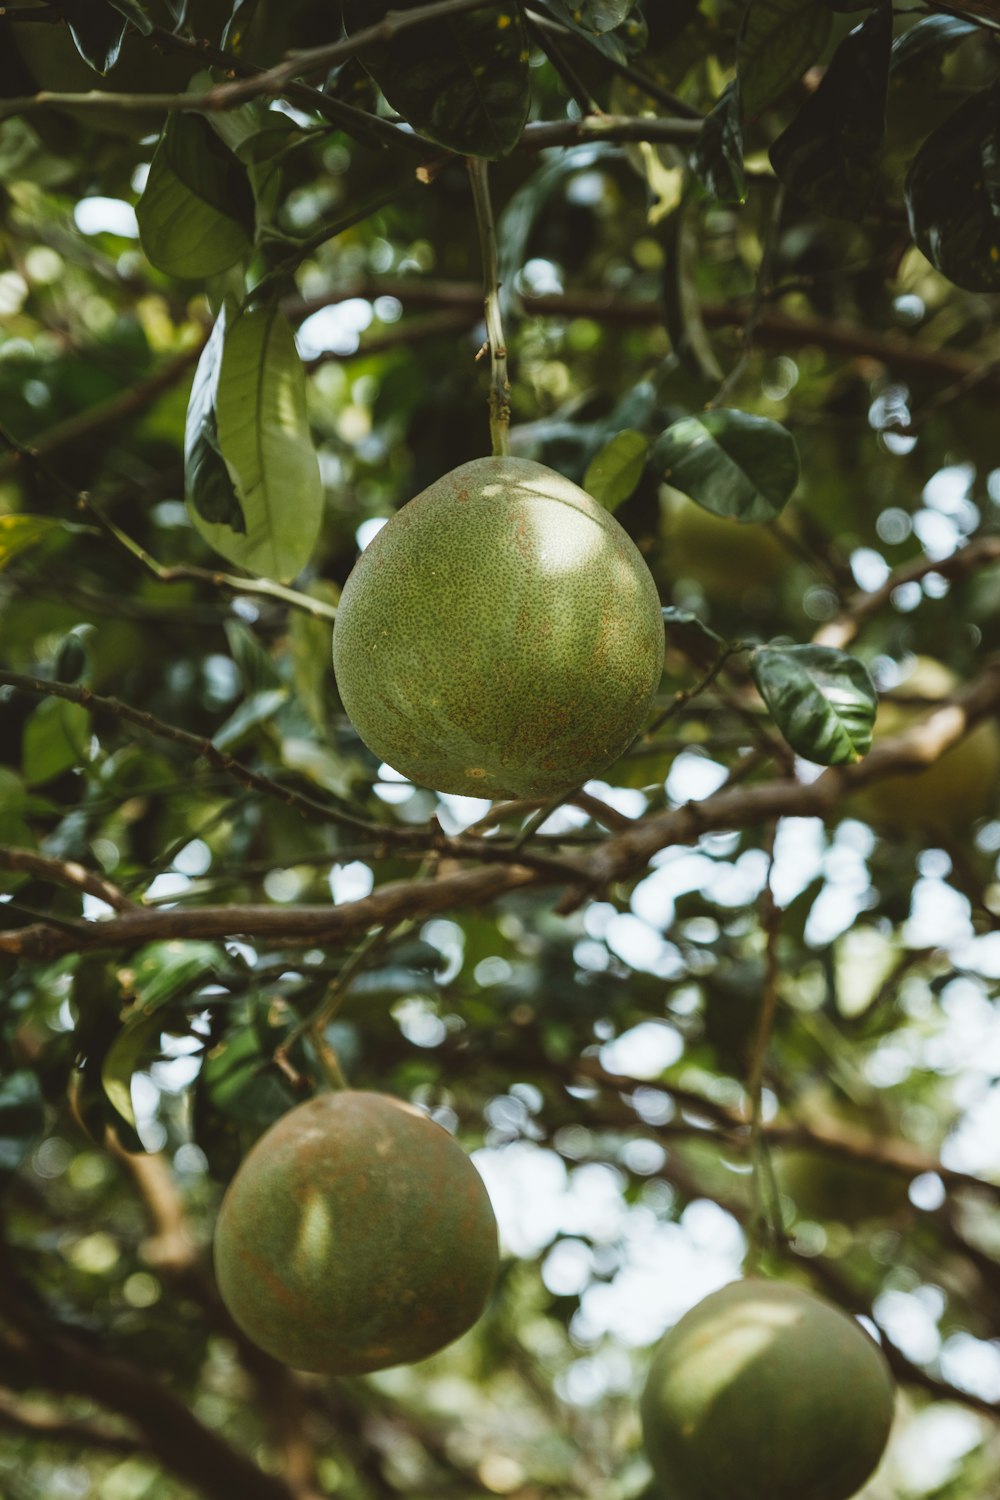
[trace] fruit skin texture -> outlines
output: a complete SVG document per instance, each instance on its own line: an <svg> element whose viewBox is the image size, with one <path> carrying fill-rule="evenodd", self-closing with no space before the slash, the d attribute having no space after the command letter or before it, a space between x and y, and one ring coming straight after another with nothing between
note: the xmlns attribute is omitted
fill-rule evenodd
<svg viewBox="0 0 1000 1500"><path fill-rule="evenodd" d="M357 1374L425 1358L463 1334L479 1317L491 1292L498 1266L496 1222L484 1185L465 1153L446 1131L408 1103L376 1092L347 1091L319 1096L290 1110L256 1142L227 1189L216 1229L214 1255L220 1293L235 1322L260 1348L294 1368L337 1374Z"/></svg>
<svg viewBox="0 0 1000 1500"><path fill-rule="evenodd" d="M881 1351L853 1319L822 1299L789 1284L751 1279L730 1284L702 1300L665 1335L654 1357L641 1403L644 1442L657 1479L652 1492L661 1500L849 1500L874 1471L885 1447L893 1414L894 1383Z"/></svg>
<svg viewBox="0 0 1000 1500"><path fill-rule="evenodd" d="M369 544L345 583L332 640L335 672L344 708L371 751L414 782L445 792L484 796L546 796L580 784L618 758L641 727L663 671L664 629L656 587L641 554L615 519L573 483L536 462L504 456L470 461L442 477L398 511Z"/></svg>

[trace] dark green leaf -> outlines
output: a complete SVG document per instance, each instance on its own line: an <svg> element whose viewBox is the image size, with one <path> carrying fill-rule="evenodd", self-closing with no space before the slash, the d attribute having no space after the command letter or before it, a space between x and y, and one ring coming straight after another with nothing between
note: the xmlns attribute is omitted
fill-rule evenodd
<svg viewBox="0 0 1000 1500"><path fill-rule="evenodd" d="M389 102L415 129L453 151L494 160L507 154L518 141L527 116L530 99L527 38L519 6L499 4L411 29L389 42L365 49L361 60ZM406 12L422 0L343 0L344 23L349 34L382 20L390 10Z"/></svg>
<svg viewBox="0 0 1000 1500"><path fill-rule="evenodd" d="M638 431L626 429L616 434L592 459L585 473L583 488L606 509L612 512L633 493L641 478L650 446L650 439Z"/></svg>
<svg viewBox="0 0 1000 1500"><path fill-rule="evenodd" d="M143 248L150 262L165 273L185 278L204 279L228 268L247 255L253 242L255 215L253 195L245 168L203 117L189 112L176 112L170 116L151 163L148 181L136 209Z"/></svg>
<svg viewBox="0 0 1000 1500"><path fill-rule="evenodd" d="M154 24L145 11L139 0L107 0L113 8L134 25L138 32L143 35L150 35L154 28Z"/></svg>
<svg viewBox="0 0 1000 1500"><path fill-rule="evenodd" d="M61 7L77 50L87 63L99 74L105 75L117 62L128 20L119 7L114 7L105 0L65 0Z"/></svg>
<svg viewBox="0 0 1000 1500"><path fill-rule="evenodd" d="M799 459L794 439L786 429L770 419L725 408L683 418L665 431L656 445L654 460L666 481L714 514L744 523L771 520L779 513L795 489L799 475Z"/></svg>
<svg viewBox="0 0 1000 1500"><path fill-rule="evenodd" d="M613 62L624 63L628 60L629 50L626 46L623 34L614 31L598 32L591 27L581 24L567 8L563 0L538 0L536 9L546 13L590 47Z"/></svg>
<svg viewBox="0 0 1000 1500"><path fill-rule="evenodd" d="M752 676L774 720L792 749L808 760L827 766L855 763L869 750L877 706L877 694L866 668L856 659L834 648L810 645L761 647L751 657Z"/></svg>
<svg viewBox="0 0 1000 1500"><path fill-rule="evenodd" d="M936 57L956 46L967 37L979 30L974 23L956 16L942 15L927 16L897 38L892 46L891 69L892 74L920 66L928 56Z"/></svg>
<svg viewBox="0 0 1000 1500"><path fill-rule="evenodd" d="M45 1125L44 1110L39 1084L35 1073L25 1069L7 1075L0 1083L0 1176L7 1176L16 1170L41 1135Z"/></svg>
<svg viewBox="0 0 1000 1500"><path fill-rule="evenodd" d="M89 757L90 713L81 705L53 697L42 701L31 713L25 723L22 742L22 773L28 786L40 785L87 761Z"/></svg>
<svg viewBox="0 0 1000 1500"><path fill-rule="evenodd" d="M238 1122L265 1127L283 1114L294 1100L291 1091L272 1061L274 1048L281 1042L281 1034L277 1029L266 1048L252 1025L241 1030L229 1032L225 1040L205 1054L201 1081L204 1092L214 1109Z"/></svg>
<svg viewBox="0 0 1000 1500"><path fill-rule="evenodd" d="M813 0L751 0L738 40L737 56L738 70L746 116L754 118L806 72L820 57L830 35L832 18L828 10Z"/></svg>
<svg viewBox="0 0 1000 1500"><path fill-rule="evenodd" d="M698 178L709 194L724 203L744 203L746 196L746 178L743 159L742 110L738 78L726 88L705 120L693 153L692 163Z"/></svg>
<svg viewBox="0 0 1000 1500"><path fill-rule="evenodd" d="M625 20L634 7L636 0L559 0L559 6L566 14L568 18L584 28L599 34L613 30Z"/></svg>
<svg viewBox="0 0 1000 1500"><path fill-rule="evenodd" d="M246 534L246 521L219 447L215 406L226 326L226 310L223 306L199 361L189 398L185 431L185 480L187 497L194 511L206 522L227 528L236 533Z"/></svg>
<svg viewBox="0 0 1000 1500"><path fill-rule="evenodd" d="M906 180L906 200L913 239L938 271L963 289L979 292L1000 291L1000 83L966 100L950 118L927 138L912 164Z"/></svg>
<svg viewBox="0 0 1000 1500"><path fill-rule="evenodd" d="M136 955L130 980L132 988L146 1011L157 1009L191 989L199 981L208 982L229 967L224 951L215 944L188 940L148 944Z"/></svg>
<svg viewBox="0 0 1000 1500"><path fill-rule="evenodd" d="M875 192L885 134L885 118L893 24L891 0L884 0L868 19L843 40L818 88L770 148L770 159L777 176L791 192L826 214L851 219L861 219Z"/></svg>
<svg viewBox="0 0 1000 1500"><path fill-rule="evenodd" d="M701 315L701 303L697 283L699 249L696 232L691 220L688 204L684 203L664 221L662 228L665 256L663 291L664 319L674 353L682 366L707 387L717 385L723 374Z"/></svg>

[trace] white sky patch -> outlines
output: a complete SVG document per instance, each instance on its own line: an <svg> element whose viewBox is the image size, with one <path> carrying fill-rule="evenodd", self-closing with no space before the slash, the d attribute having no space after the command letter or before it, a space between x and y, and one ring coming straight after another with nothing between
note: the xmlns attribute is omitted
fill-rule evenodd
<svg viewBox="0 0 1000 1500"><path fill-rule="evenodd" d="M903 929L903 941L909 947L946 946L967 943L974 935L971 919L971 908L968 899L945 882L935 878L920 878L913 887L909 917Z"/></svg>
<svg viewBox="0 0 1000 1500"><path fill-rule="evenodd" d="M771 882L773 895L779 907L786 907L820 874L826 844L824 828L821 818L786 818L779 822L775 843L774 860Z"/></svg>
<svg viewBox="0 0 1000 1500"><path fill-rule="evenodd" d="M161 901L162 899L181 894L189 889L191 882L187 876L178 872L165 872L156 876L147 888L144 894L144 898L147 902L153 900Z"/></svg>
<svg viewBox="0 0 1000 1500"><path fill-rule="evenodd" d="M674 760L666 780L667 795L674 804L681 805L687 802L703 800L718 790L727 779L729 773L726 767L701 755L686 751L680 753Z"/></svg>
<svg viewBox="0 0 1000 1500"><path fill-rule="evenodd" d="M297 330L296 343L301 357L305 359L318 357L327 352L344 355L352 354L358 349L361 335L373 321L374 311L370 302L361 298L350 298L337 304L322 308L304 320Z"/></svg>
<svg viewBox="0 0 1000 1500"><path fill-rule="evenodd" d="M628 1030L615 1040L604 1045L600 1051L601 1066L611 1072L646 1079L654 1079L680 1059L684 1049L683 1041L676 1029L667 1023L653 1020L642 1022Z"/></svg>
<svg viewBox="0 0 1000 1500"><path fill-rule="evenodd" d="M683 970L683 963L676 947L667 941L645 921L627 912L613 915L608 923L604 936L608 948L632 968L639 971L651 973L664 978L677 977Z"/></svg>
<svg viewBox="0 0 1000 1500"><path fill-rule="evenodd" d="M126 201L108 197L94 196L80 199L74 209L74 221L81 234L90 235L105 233L138 240L139 230L134 208Z"/></svg>
<svg viewBox="0 0 1000 1500"><path fill-rule="evenodd" d="M334 864L329 875L329 884L334 903L340 904L362 899L371 893L374 883L373 873L368 866L359 861L354 861L347 864Z"/></svg>
<svg viewBox="0 0 1000 1500"><path fill-rule="evenodd" d="M983 1440L983 1422L970 1411L958 1406L935 1402L911 1418L906 1424L901 1441L895 1444L892 1453L892 1469L901 1478L906 1493L920 1496L934 1493L950 1479L962 1458Z"/></svg>
<svg viewBox="0 0 1000 1500"><path fill-rule="evenodd" d="M926 1364L937 1358L941 1347L941 1339L936 1320L940 1315L941 1307L922 1294L936 1289L920 1288L913 1293L887 1289L876 1300L873 1310L878 1321L885 1329L893 1343L910 1359L919 1364Z"/></svg>

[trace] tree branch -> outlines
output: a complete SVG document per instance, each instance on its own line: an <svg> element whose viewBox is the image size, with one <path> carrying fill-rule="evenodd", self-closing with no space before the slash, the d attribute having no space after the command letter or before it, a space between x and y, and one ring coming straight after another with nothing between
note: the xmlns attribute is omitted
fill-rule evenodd
<svg viewBox="0 0 1000 1500"><path fill-rule="evenodd" d="M525 887L571 886L556 910L563 914L578 907L588 894L639 873L659 850L675 844L693 844L709 832L761 826L784 816L828 818L844 795L887 776L917 772L943 755L981 720L1000 710L1000 662L903 733L881 742L858 764L830 769L810 784L784 779L751 785L727 786L709 798L645 818L592 851L541 864L507 850L511 863L478 868L423 881L389 882L361 900L339 906L231 906L139 911L97 923L41 923L0 934L0 952L27 958L51 958L70 952L126 947L154 939L248 937L291 943L345 944L377 925L391 925L405 917L421 918L458 908L480 907L513 890ZM16 674L0 673L0 682Z"/></svg>
<svg viewBox="0 0 1000 1500"><path fill-rule="evenodd" d="M36 1401L21 1401L12 1393L0 1390L0 1427L27 1437L47 1442L64 1442L125 1456L147 1451L147 1445L136 1436L96 1422L68 1417L61 1412Z"/></svg>
<svg viewBox="0 0 1000 1500"><path fill-rule="evenodd" d="M0 869L23 873L90 894L120 912L135 910L135 904L119 887L75 861L53 858L26 849L0 845Z"/></svg>

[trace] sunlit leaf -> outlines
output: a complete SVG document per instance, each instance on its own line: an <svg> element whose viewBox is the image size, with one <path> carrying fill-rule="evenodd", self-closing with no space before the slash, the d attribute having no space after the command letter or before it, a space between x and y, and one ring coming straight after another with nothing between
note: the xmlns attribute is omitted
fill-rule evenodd
<svg viewBox="0 0 1000 1500"><path fill-rule="evenodd" d="M855 658L832 648L810 645L760 647L751 657L751 670L755 682L775 722L792 749L808 760L827 766L855 763L869 751L877 706L877 694L867 669Z"/></svg>
<svg viewBox="0 0 1000 1500"><path fill-rule="evenodd" d="M324 495L306 411L304 375L291 330L276 306L243 313L224 334L215 395L216 439L239 505L241 525L210 521L191 504L192 519L207 541L226 558L256 574L276 579L293 578L310 559L318 536ZM204 398L199 408L204 426Z"/></svg>
<svg viewBox="0 0 1000 1500"><path fill-rule="evenodd" d="M29 786L40 785L89 760L90 712L81 705L52 696L44 700L31 712L24 726L21 751L22 775Z"/></svg>
<svg viewBox="0 0 1000 1500"><path fill-rule="evenodd" d="M143 249L152 264L165 273L187 279L204 279L222 271L247 256L253 242L255 217L253 196L245 168L202 116L180 110L170 115L151 163L148 179L136 209Z"/></svg>
<svg viewBox="0 0 1000 1500"><path fill-rule="evenodd" d="M616 434L592 459L584 475L583 488L595 499L608 510L612 512L632 494L641 479L650 445L650 439L638 431L626 429Z"/></svg>

